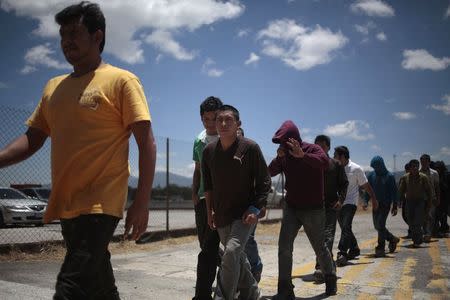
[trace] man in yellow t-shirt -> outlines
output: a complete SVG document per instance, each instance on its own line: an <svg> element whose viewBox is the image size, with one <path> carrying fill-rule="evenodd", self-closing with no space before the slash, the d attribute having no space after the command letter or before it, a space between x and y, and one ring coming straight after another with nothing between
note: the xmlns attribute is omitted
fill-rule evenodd
<svg viewBox="0 0 450 300"><path fill-rule="evenodd" d="M126 199L129 173L128 158L129 136L133 134L139 147L139 181L134 202L128 210L125 223L125 238L131 232L131 238L136 240L145 232L148 222L148 206L154 174L156 151L148 105L139 79L132 73L103 63L101 57L105 41L105 19L98 5L86 1L66 8L54 17L60 27L61 47L66 59L75 69L72 73L51 79L45 87L41 101L27 122L28 131L0 151L0 168L19 162L29 157L42 147L47 137L51 138L52 191L44 221L61 220L62 232L67 248L66 256L57 279L55 299L119 299L110 260L108 245L123 213Z"/></svg>

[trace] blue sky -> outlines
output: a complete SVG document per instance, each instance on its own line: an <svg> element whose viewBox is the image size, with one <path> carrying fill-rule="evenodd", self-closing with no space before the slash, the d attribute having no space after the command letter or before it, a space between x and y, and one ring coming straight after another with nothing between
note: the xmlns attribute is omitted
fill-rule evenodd
<svg viewBox="0 0 450 300"><path fill-rule="evenodd" d="M397 169L402 169L405 162L424 153L432 154L432 159L450 162L450 8L450 1L396 0L361 0L357 1L313 0L262 0L242 1L186 0L182 1L136 0L132 1L98 1L107 17L105 61L133 72L141 78L149 102L155 135L176 140L171 154L181 160L175 167L178 174L192 173L191 150L193 140L202 127L199 115L199 105L204 98L214 95L239 108L246 135L258 142L268 160L275 155L276 146L271 143L271 137L284 120L291 119L298 125L305 140L312 141L317 134L326 133L332 137L332 146L347 145L355 162L367 167L374 154L382 155L392 170L393 154L397 154ZM0 105L32 111L39 101L43 87L49 78L71 71L59 49L58 28L53 21L53 14L73 1L42 0L38 1L0 0L0 37L2 44L0 51ZM158 152L165 150L161 141Z"/></svg>

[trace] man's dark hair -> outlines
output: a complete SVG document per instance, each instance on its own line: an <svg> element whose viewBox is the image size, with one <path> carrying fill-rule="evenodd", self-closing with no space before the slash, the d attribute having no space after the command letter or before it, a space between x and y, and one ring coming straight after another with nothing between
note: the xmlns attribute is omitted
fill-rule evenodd
<svg viewBox="0 0 450 300"><path fill-rule="evenodd" d="M200 114L202 117L204 113L207 112L216 111L223 105L222 101L218 98L213 96L209 96L201 103L200 108Z"/></svg>
<svg viewBox="0 0 450 300"><path fill-rule="evenodd" d="M237 130L241 132L241 136L244 137L245 135L244 136L244 131L242 127L239 127Z"/></svg>
<svg viewBox="0 0 450 300"><path fill-rule="evenodd" d="M404 169L406 172L410 170L410 166L409 163L406 163L404 167Z"/></svg>
<svg viewBox="0 0 450 300"><path fill-rule="evenodd" d="M331 141L330 142L330 137L326 135L320 135L316 136L314 143L317 144L319 142L326 142L324 143L328 146L326 147L330 147Z"/></svg>
<svg viewBox="0 0 450 300"><path fill-rule="evenodd" d="M240 120L239 111L234 107L230 105L225 105L227 104L223 105L218 109L218 112L226 111L230 111L232 112L234 116L236 121L238 121Z"/></svg>
<svg viewBox="0 0 450 300"><path fill-rule="evenodd" d="M411 160L410 160L408 164L409 164L410 168L414 165L417 167L419 167L420 164L418 160L417 159L413 159Z"/></svg>
<svg viewBox="0 0 450 300"><path fill-rule="evenodd" d="M100 53L102 53L104 48L105 42L105 31L106 27L105 22L105 18L98 4L92 3L88 1L83 1L78 4L72 5L65 8L59 12L55 16L55 20L58 25L64 25L74 21L75 20L81 20L82 24L87 28L89 33L92 34L99 30L103 32L103 39L99 46Z"/></svg>
<svg viewBox="0 0 450 300"><path fill-rule="evenodd" d="M335 152L338 156L342 156L342 155L347 159L351 158L350 157L349 151L347 147L345 146L339 146L335 148L334 147Z"/></svg>
<svg viewBox="0 0 450 300"><path fill-rule="evenodd" d="M420 160L426 160L430 162L431 162L431 158L430 155L426 154L422 154L420 157Z"/></svg>

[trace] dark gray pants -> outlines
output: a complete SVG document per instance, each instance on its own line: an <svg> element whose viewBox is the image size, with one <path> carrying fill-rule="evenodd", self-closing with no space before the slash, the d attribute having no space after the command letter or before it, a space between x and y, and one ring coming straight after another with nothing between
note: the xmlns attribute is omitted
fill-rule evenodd
<svg viewBox="0 0 450 300"><path fill-rule="evenodd" d="M283 211L283 217L280 232L278 246L279 247L278 256L279 271L278 292L280 294L293 289L292 278L293 247L294 241L301 227L304 226L304 230L317 257L322 271L324 275L335 275L336 271L331 254L325 244L325 236L324 232L325 224L325 209L309 210L297 210L286 206Z"/></svg>

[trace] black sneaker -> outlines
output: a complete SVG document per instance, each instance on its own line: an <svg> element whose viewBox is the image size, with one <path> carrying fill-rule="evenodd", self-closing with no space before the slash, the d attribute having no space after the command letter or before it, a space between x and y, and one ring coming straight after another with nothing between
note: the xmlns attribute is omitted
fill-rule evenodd
<svg viewBox="0 0 450 300"><path fill-rule="evenodd" d="M384 247L376 247L375 250L375 257L385 257L385 251Z"/></svg>
<svg viewBox="0 0 450 300"><path fill-rule="evenodd" d="M348 260L350 260L354 259L358 256L360 255L360 249L358 248L353 249L349 250L348 256Z"/></svg>
<svg viewBox="0 0 450 300"><path fill-rule="evenodd" d="M324 277L322 271L320 269L316 269L313 274L316 282L324 282Z"/></svg>
<svg viewBox="0 0 450 300"><path fill-rule="evenodd" d="M393 238L389 243L388 247L389 249L389 253L394 253L400 240L398 237L393 237Z"/></svg>
<svg viewBox="0 0 450 300"><path fill-rule="evenodd" d="M348 261L346 256L344 256L346 255L341 253L339 254L338 255L336 261L336 265L340 267L345 266L347 264L347 260Z"/></svg>

